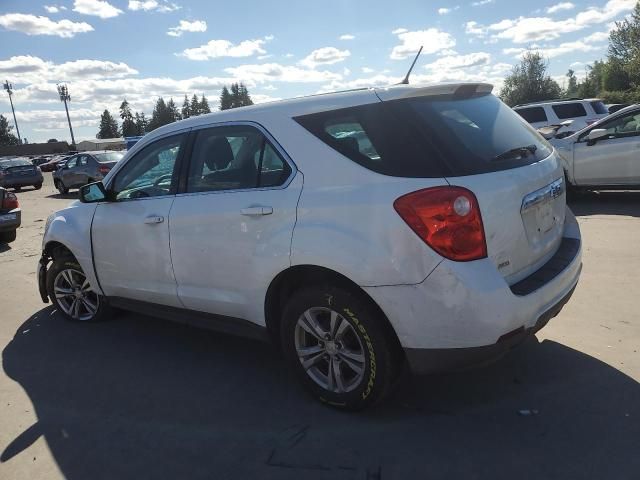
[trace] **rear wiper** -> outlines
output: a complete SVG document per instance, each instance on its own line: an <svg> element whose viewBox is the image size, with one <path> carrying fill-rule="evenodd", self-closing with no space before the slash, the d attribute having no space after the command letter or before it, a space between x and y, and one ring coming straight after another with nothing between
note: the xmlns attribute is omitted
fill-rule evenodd
<svg viewBox="0 0 640 480"><path fill-rule="evenodd" d="M533 144L531 145L513 148L494 157L492 161L497 161L501 160L510 159L517 157L521 157L525 156L529 154L533 154L537 151L537 146Z"/></svg>

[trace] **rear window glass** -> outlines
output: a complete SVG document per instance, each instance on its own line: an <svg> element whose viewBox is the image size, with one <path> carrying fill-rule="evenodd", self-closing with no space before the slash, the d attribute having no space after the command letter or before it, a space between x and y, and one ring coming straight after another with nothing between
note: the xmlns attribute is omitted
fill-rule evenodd
<svg viewBox="0 0 640 480"><path fill-rule="evenodd" d="M547 117L543 107L531 107L529 108L520 108L515 111L523 118L530 123L543 122L547 122Z"/></svg>
<svg viewBox="0 0 640 480"><path fill-rule="evenodd" d="M607 108L603 102L601 101L591 101L590 103L596 114L608 114L609 112Z"/></svg>
<svg viewBox="0 0 640 480"><path fill-rule="evenodd" d="M104 162L116 162L122 159L124 155L122 154L124 153L116 152L106 152L108 153L93 154L94 158L99 162L103 163Z"/></svg>
<svg viewBox="0 0 640 480"><path fill-rule="evenodd" d="M29 160L23 159L14 159L12 160L0 161L0 168L7 169L5 168L20 166L32 166L32 164Z"/></svg>
<svg viewBox="0 0 640 480"><path fill-rule="evenodd" d="M586 116L587 115L586 111L584 107L581 103L568 103L564 104L552 105L552 108L556 114L559 119L567 119Z"/></svg>
<svg viewBox="0 0 640 480"><path fill-rule="evenodd" d="M297 117L296 121L324 142L353 161L371 170L391 176L410 177L434 177L472 175L528 165L546 157L552 152L549 144L544 140L510 108L493 95L483 95L478 97L459 99L448 97L403 99Z"/></svg>

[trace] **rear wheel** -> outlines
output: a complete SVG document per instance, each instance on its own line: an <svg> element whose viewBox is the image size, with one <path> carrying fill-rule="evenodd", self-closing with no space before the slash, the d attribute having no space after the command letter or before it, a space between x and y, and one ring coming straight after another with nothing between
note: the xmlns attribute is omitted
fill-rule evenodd
<svg viewBox="0 0 640 480"><path fill-rule="evenodd" d="M104 298L93 290L79 264L72 257L57 257L47 273L47 293L58 310L66 319L76 321L98 321L104 318L108 311L108 306Z"/></svg>
<svg viewBox="0 0 640 480"><path fill-rule="evenodd" d="M20 189L23 187L17 186L15 188L14 186L14 191L18 192L22 190Z"/></svg>
<svg viewBox="0 0 640 480"><path fill-rule="evenodd" d="M66 188L61 180L57 179L56 179L54 183L59 193L64 195L68 193L68 188Z"/></svg>
<svg viewBox="0 0 640 480"><path fill-rule="evenodd" d="M383 316L360 295L341 288L327 286L302 289L294 294L285 307L281 332L282 347L289 363L307 389L321 401L338 408L349 410L360 410L384 398L392 389L399 374L402 358L398 342Z"/></svg>
<svg viewBox="0 0 640 480"><path fill-rule="evenodd" d="M17 232L18 231L14 230L13 231L5 232L0 233L0 242L6 243L10 243L16 240L17 236Z"/></svg>

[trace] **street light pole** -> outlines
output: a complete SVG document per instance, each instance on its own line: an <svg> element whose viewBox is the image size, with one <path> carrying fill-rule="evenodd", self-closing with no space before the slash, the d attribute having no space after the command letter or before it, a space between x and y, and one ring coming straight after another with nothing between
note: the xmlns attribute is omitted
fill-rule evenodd
<svg viewBox="0 0 640 480"><path fill-rule="evenodd" d="M15 125L18 138L19 142L19 144L22 144L22 138L20 134L16 118L14 107L12 101L13 87L14 86L7 81L9 80L7 80L4 85L3 85L9 96L11 106Z"/></svg>
<svg viewBox="0 0 640 480"><path fill-rule="evenodd" d="M72 128L68 109L67 102L71 100L70 96L68 92L68 87L65 85L57 85L57 88L61 101L64 102L67 118L71 136L72 144L75 148L75 140Z"/></svg>

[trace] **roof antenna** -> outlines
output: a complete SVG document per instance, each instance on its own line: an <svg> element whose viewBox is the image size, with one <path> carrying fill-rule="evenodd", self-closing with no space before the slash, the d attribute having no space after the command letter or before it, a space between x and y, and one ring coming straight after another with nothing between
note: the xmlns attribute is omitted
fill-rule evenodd
<svg viewBox="0 0 640 480"><path fill-rule="evenodd" d="M408 85L409 83L409 78L412 71L418 58L423 50L423 46L421 46L409 69L406 75L402 81L398 84L404 85Z"/></svg>

